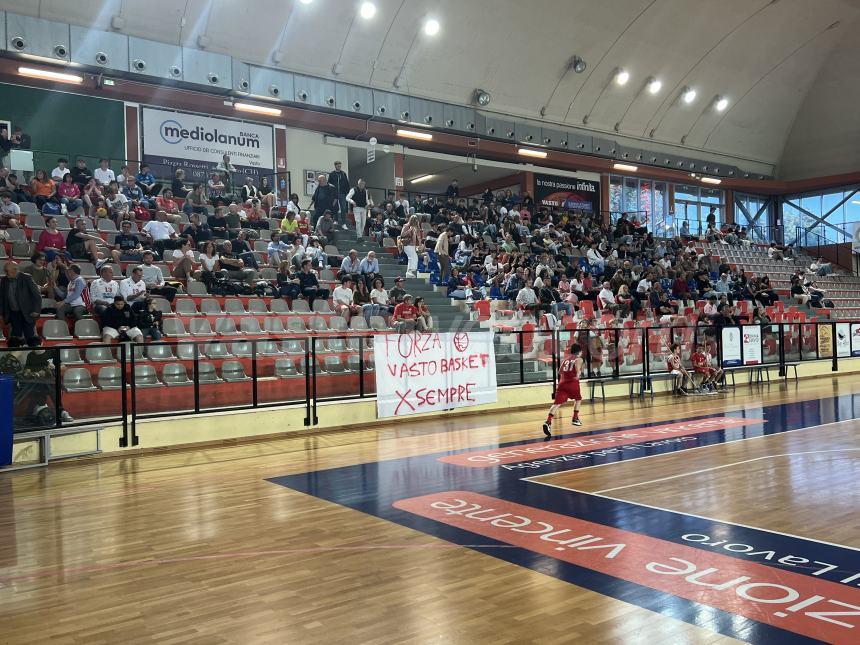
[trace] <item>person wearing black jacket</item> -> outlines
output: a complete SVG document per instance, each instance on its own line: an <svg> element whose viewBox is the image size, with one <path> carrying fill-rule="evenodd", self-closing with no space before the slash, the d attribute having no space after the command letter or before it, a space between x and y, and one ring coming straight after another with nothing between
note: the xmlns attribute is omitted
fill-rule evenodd
<svg viewBox="0 0 860 645"><path fill-rule="evenodd" d="M84 186L93 178L93 173L88 168L84 159L78 158L75 168L71 169L71 173L73 182L79 185L82 191Z"/></svg>
<svg viewBox="0 0 860 645"><path fill-rule="evenodd" d="M102 334L102 341L107 344L117 340L121 342L143 342L143 334L138 327L135 313L127 304L123 296L117 294L114 298L113 306L106 309L101 316Z"/></svg>
<svg viewBox="0 0 860 645"><path fill-rule="evenodd" d="M347 229L346 222L346 217L348 206L346 197L349 192L351 187L347 173L342 170L342 162L337 160L334 164L335 170L330 173L328 177L328 184L335 189L339 211L339 218L341 226L345 230Z"/></svg>
<svg viewBox="0 0 860 645"><path fill-rule="evenodd" d="M302 261L301 270L297 276L299 283L300 292L308 301L309 307L313 309L313 303L316 298L327 299L329 296L329 291L319 287L319 283L316 275L311 269L311 260L307 259Z"/></svg>
<svg viewBox="0 0 860 645"><path fill-rule="evenodd" d="M25 342L29 347L39 346L40 340L35 328L35 324L41 313L41 295L38 288L30 275L19 271L18 266L15 262L7 261L5 265L5 274L0 280L0 318L11 326L11 330L8 347L21 346Z"/></svg>
<svg viewBox="0 0 860 645"><path fill-rule="evenodd" d="M318 219L320 219L326 210L336 211L339 207L337 189L329 183L325 175L318 175L318 185L313 194L311 200L311 206L313 210L311 225L311 230L315 229Z"/></svg>

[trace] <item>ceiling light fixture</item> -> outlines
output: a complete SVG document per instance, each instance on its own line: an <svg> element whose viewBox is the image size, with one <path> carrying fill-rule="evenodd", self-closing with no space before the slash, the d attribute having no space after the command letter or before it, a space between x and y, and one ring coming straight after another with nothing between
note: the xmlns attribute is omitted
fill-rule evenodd
<svg viewBox="0 0 860 645"><path fill-rule="evenodd" d="M719 112L723 112L728 106L729 102L727 98L723 97L718 97L715 103L715 109Z"/></svg>
<svg viewBox="0 0 860 645"><path fill-rule="evenodd" d="M701 181L704 183L712 184L716 185L721 184L721 179L716 178L712 177L701 177Z"/></svg>
<svg viewBox="0 0 860 645"><path fill-rule="evenodd" d="M660 92L662 88L662 82L656 78L652 78L647 85L647 89L650 94L654 95Z"/></svg>
<svg viewBox="0 0 860 645"><path fill-rule="evenodd" d="M35 68L25 67L18 67L18 73L22 76L73 84L78 84L82 83L84 79L82 76Z"/></svg>
<svg viewBox="0 0 860 645"><path fill-rule="evenodd" d="M429 36L435 36L440 30L440 23L435 18L430 18L425 21L423 28L425 34Z"/></svg>
<svg viewBox="0 0 860 645"><path fill-rule="evenodd" d="M360 15L363 19L367 20L372 19L375 15L377 11L376 6L371 2L367 1L363 2L360 8Z"/></svg>
<svg viewBox="0 0 860 645"><path fill-rule="evenodd" d="M583 73L587 67L587 63L583 59L578 56L574 56L571 61L571 66L575 73Z"/></svg>
<svg viewBox="0 0 860 645"><path fill-rule="evenodd" d="M518 148L518 154L525 156L543 159L547 157L547 152L539 150L528 148Z"/></svg>
<svg viewBox="0 0 860 645"><path fill-rule="evenodd" d="M629 164L619 163L613 163L613 169L623 171L634 172L638 171L638 166L633 165Z"/></svg>
<svg viewBox="0 0 860 645"><path fill-rule="evenodd" d="M685 104L689 104L695 100L697 93L695 89L689 87L685 87L682 91L681 97Z"/></svg>
<svg viewBox="0 0 860 645"><path fill-rule="evenodd" d="M614 75L614 80L616 84L620 86L624 86L628 81L631 75L627 71L622 68L618 68Z"/></svg>
<svg viewBox="0 0 860 645"><path fill-rule="evenodd" d="M305 5L308 5L312 3L314 1L312 0L300 0L301 3Z"/></svg>
<svg viewBox="0 0 860 645"><path fill-rule="evenodd" d="M396 132L397 135L402 137L415 139L425 141L432 141L433 137L431 133L417 131L405 129L397 129Z"/></svg>
<svg viewBox="0 0 860 645"><path fill-rule="evenodd" d="M277 108L264 106L243 102L236 102L233 107L239 111L275 116L279 116L282 114L282 110Z"/></svg>
<svg viewBox="0 0 860 645"><path fill-rule="evenodd" d="M475 101L478 105L483 107L487 106L490 102L492 97L489 93L484 90L480 89L475 89Z"/></svg>
<svg viewBox="0 0 860 645"><path fill-rule="evenodd" d="M428 174L426 175L419 176L410 180L410 183L420 183L428 181L436 177L436 175L432 174Z"/></svg>

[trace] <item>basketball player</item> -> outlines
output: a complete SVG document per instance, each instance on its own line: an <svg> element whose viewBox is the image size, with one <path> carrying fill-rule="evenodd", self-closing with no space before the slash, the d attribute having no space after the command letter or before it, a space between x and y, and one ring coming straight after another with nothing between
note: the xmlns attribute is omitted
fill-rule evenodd
<svg viewBox="0 0 860 645"><path fill-rule="evenodd" d="M695 389L695 385L690 375L683 366L681 360L681 348L679 343L673 343L670 348L671 352L667 359L667 367L670 373L675 376L674 393L686 396L688 393L684 386L688 383L691 385L691 389Z"/></svg>
<svg viewBox="0 0 860 645"><path fill-rule="evenodd" d="M548 437L552 436L551 430L554 417L564 403L572 399L574 403L572 425L581 427L582 423L579 418L579 414L582 398L580 388L580 376L583 370L584 361L581 355L581 346L577 343L573 343L569 349L569 355L561 361L559 369L559 381L554 401L549 411L546 421L543 425L543 432Z"/></svg>
<svg viewBox="0 0 860 645"><path fill-rule="evenodd" d="M711 367L706 348L701 344L697 343L691 356L691 360L694 372L702 376L701 387L712 392L716 390L715 378L717 370Z"/></svg>

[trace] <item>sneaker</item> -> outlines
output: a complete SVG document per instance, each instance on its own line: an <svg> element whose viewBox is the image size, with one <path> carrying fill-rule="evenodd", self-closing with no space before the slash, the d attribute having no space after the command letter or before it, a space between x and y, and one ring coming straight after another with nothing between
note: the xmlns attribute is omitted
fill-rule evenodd
<svg viewBox="0 0 860 645"><path fill-rule="evenodd" d="M343 224L341 228L345 231L349 229L348 228L346 224Z"/></svg>
<svg viewBox="0 0 860 645"><path fill-rule="evenodd" d="M582 426L582 421L577 417L572 420L572 425L577 426Z"/></svg>
<svg viewBox="0 0 860 645"><path fill-rule="evenodd" d="M47 404L42 404L40 405L36 405L33 411L33 416L38 416L41 411L49 409Z"/></svg>
<svg viewBox="0 0 860 645"><path fill-rule="evenodd" d="M683 396L687 396L688 395L688 391L684 388L683 387L679 387L677 391L678 394Z"/></svg>
<svg viewBox="0 0 860 645"><path fill-rule="evenodd" d="M551 428L550 424L546 422L544 422L542 428L544 434L548 437L552 437Z"/></svg>
<svg viewBox="0 0 860 645"><path fill-rule="evenodd" d="M67 411L63 410L61 412L61 420L64 422L74 422L74 419Z"/></svg>
<svg viewBox="0 0 860 645"><path fill-rule="evenodd" d="M107 259L99 259L95 264L96 273L97 272L99 272L102 267L109 262L108 261Z"/></svg>

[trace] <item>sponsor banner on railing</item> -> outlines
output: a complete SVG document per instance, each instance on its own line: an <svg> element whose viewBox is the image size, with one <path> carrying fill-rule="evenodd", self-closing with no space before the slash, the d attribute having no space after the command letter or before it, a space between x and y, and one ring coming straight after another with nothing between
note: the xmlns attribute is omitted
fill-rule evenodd
<svg viewBox="0 0 860 645"><path fill-rule="evenodd" d="M830 324L817 324L818 356L821 358L832 357L833 353L833 345L832 330Z"/></svg>
<svg viewBox="0 0 860 645"><path fill-rule="evenodd" d="M836 323L836 342L837 356L841 358L844 357L849 357L852 355L851 350L851 333L850 329L851 325L848 323Z"/></svg>
<svg viewBox="0 0 860 645"><path fill-rule="evenodd" d="M493 332L427 333L379 335L373 344L376 369L377 411L379 418L392 417L492 403L497 401L497 388Z"/></svg>
<svg viewBox="0 0 860 645"><path fill-rule="evenodd" d="M737 327L724 327L722 330L722 367L733 367L742 365L742 355L741 330Z"/></svg>
<svg viewBox="0 0 860 645"><path fill-rule="evenodd" d="M227 153L237 173L257 177L273 173L274 161L273 127L223 118L216 118L144 107L142 113L143 161L154 165L185 169L188 181L205 181Z"/></svg>
<svg viewBox="0 0 860 645"><path fill-rule="evenodd" d="M750 325L741 328L742 334L743 365L758 365L762 363L761 327L757 325Z"/></svg>
<svg viewBox="0 0 860 645"><path fill-rule="evenodd" d="M855 357L860 357L860 324L856 323L850 324L851 335L851 339L850 343L851 349L851 355Z"/></svg>

